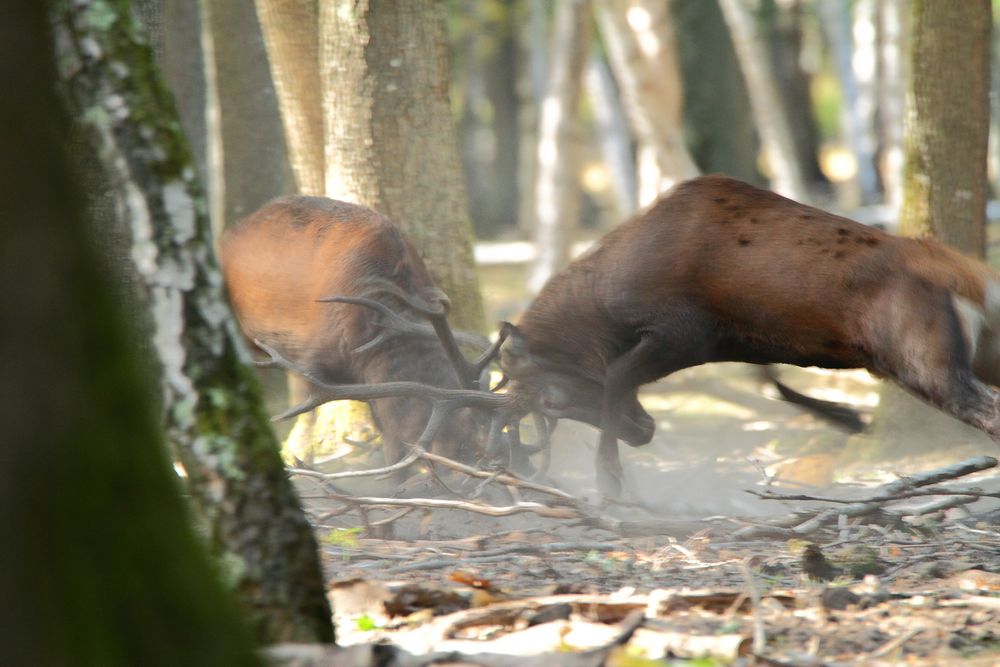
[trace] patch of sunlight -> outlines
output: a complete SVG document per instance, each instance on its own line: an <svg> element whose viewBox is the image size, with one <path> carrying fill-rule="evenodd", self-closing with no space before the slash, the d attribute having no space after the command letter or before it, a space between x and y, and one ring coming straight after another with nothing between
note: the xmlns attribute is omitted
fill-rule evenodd
<svg viewBox="0 0 1000 667"><path fill-rule="evenodd" d="M693 415L702 416L725 417L747 420L753 418L756 413L747 407L705 394L689 394L676 392L667 395L659 394L641 395L640 402L647 411L654 412L669 411L675 416L689 416Z"/></svg>
<svg viewBox="0 0 1000 667"><path fill-rule="evenodd" d="M775 422L771 421L755 421L746 423L741 426L741 430L758 432L762 431L775 430L780 427Z"/></svg>

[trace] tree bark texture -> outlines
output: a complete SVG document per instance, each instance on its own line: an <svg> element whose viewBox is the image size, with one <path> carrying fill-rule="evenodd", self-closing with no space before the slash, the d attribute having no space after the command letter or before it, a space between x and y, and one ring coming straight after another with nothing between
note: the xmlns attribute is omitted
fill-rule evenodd
<svg viewBox="0 0 1000 667"><path fill-rule="evenodd" d="M735 48L748 89L753 113L771 174L772 186L779 193L802 202L808 202L808 195L789 120L786 116L781 95L774 74L770 66L770 58L755 23L755 18L744 0L719 0L723 15L730 29Z"/></svg>
<svg viewBox="0 0 1000 667"><path fill-rule="evenodd" d="M639 179L639 205L644 206L676 182L696 176L699 172L685 144L683 130L683 85L668 2L660 0L596 0L598 22L635 136L641 147L650 151L652 162L647 165L640 164Z"/></svg>
<svg viewBox="0 0 1000 667"><path fill-rule="evenodd" d="M268 201L293 189L287 181L288 163L283 127L270 71L267 54L254 4L243 0L203 0L203 4L211 53L209 67L211 86L217 118L217 131L212 136L218 163L213 165L215 190L212 194L212 219L217 231L251 213Z"/></svg>
<svg viewBox="0 0 1000 667"><path fill-rule="evenodd" d="M987 193L986 161L989 124L989 67L992 20L990 0L970 0L955 3L914 0L912 8L911 74L907 108L905 137L904 198L900 224L901 233L913 236L932 236L971 255L983 258L985 249L985 209Z"/></svg>
<svg viewBox="0 0 1000 667"><path fill-rule="evenodd" d="M452 303L453 323L463 329L483 330L482 302L472 254L471 229L465 208L465 194L448 96L448 55L442 6L432 0L339 0L320 4L320 65L323 94L326 195L374 207L398 224L426 262L437 285L447 293Z"/></svg>
<svg viewBox="0 0 1000 667"><path fill-rule="evenodd" d="M62 78L75 115L85 120L99 138L98 150L118 197L121 219L131 222L133 262L147 286L155 330L153 342L159 360L166 437L186 469L194 505L207 524L211 547L220 557L245 607L252 612L260 641L332 641L332 627L313 535L281 464L274 437L263 414L256 382L238 355L239 344L212 252L212 239L201 193L177 124L174 108L124 0L76 0L57 4L54 13Z"/></svg>
<svg viewBox="0 0 1000 667"><path fill-rule="evenodd" d="M4 432L0 455L0 534L5 535L0 554L0 665L260 665L235 603L217 579L203 544L195 535L163 445L157 414L137 359L134 332L127 330L107 266L99 260L99 251L67 165L69 133L55 93L56 79L46 18L48 3L20 0L0 4L0 88L17 94L17 103L0 105L0 177L8 190L0 203L0 339L5 374L0 386L0 416ZM108 15L98 11L74 20L103 21ZM90 41L90 54L102 45Z"/></svg>
<svg viewBox="0 0 1000 667"><path fill-rule="evenodd" d="M529 289L536 294L548 280L569 261L573 230L577 228L580 206L578 143L578 109L583 83L582 78L590 43L591 0L559 0L555 8L550 49L548 86L541 105L536 153L536 178L534 187L536 259L529 280Z"/></svg>
<svg viewBox="0 0 1000 667"><path fill-rule="evenodd" d="M323 113L321 83L319 65L319 0L255 0L284 126L289 158L299 194L324 195Z"/></svg>

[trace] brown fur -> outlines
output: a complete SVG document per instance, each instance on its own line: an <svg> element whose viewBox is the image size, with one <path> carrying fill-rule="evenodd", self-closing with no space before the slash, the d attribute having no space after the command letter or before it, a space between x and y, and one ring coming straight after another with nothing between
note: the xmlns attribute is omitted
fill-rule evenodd
<svg viewBox="0 0 1000 667"><path fill-rule="evenodd" d="M438 340L409 337L393 339L363 352L353 351L380 333L373 311L357 305L317 302L328 296L364 296L362 283L369 278L386 278L414 296L434 284L425 265L392 222L372 209L320 197L288 196L273 201L229 229L220 239L220 253L232 305L246 337L272 346L288 360L330 384L363 384L407 380L448 388L458 388L458 381ZM387 444L387 458L396 459L400 443L417 441L430 413L427 403L414 399L395 398L372 401L373 414ZM460 415L444 432L434 447L447 456L459 456L474 427L465 415ZM418 319L397 303L405 317Z"/></svg>

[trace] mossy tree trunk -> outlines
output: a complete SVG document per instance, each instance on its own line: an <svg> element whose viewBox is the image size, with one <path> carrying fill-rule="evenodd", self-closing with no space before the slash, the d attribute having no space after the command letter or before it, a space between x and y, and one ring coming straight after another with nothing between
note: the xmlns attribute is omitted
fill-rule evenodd
<svg viewBox="0 0 1000 667"><path fill-rule="evenodd" d="M989 59L992 22L990 0L969 0L965 2L936 2L932 0L915 0L912 6L911 67L904 141L904 190L899 232L911 236L932 236L978 258L984 255L987 182L986 164L989 121ZM988 442L988 437L942 414L894 386L884 386L875 418L875 432L881 451L912 450L916 445L952 446L958 442Z"/></svg>
<svg viewBox="0 0 1000 667"><path fill-rule="evenodd" d="M313 534L281 464L275 439L263 413L256 381L238 356L238 341L212 251L212 239L203 199L177 121L172 100L161 83L152 58L124 0L63 0L52 5L62 82L73 113L90 127L98 141L96 148L118 198L120 216L131 224L132 258L145 285L154 323L153 346L160 364L163 416L167 439L185 468L194 505L207 527L210 545L226 569L245 607L252 612L258 639L265 641L332 641L332 626Z"/></svg>
<svg viewBox="0 0 1000 667"><path fill-rule="evenodd" d="M0 352L5 360L0 405L4 436L0 454L0 596L0 665L259 665L237 607L216 576L202 542L195 536L163 443L155 408L137 359L134 333L128 330L108 269L98 259L91 227L84 222L82 200L73 189L66 160L70 136L54 92L56 79L46 24L46 4L31 0L0 4L0 87L17 93L17 103L0 105L0 176L8 189L0 204L0 331Z"/></svg>

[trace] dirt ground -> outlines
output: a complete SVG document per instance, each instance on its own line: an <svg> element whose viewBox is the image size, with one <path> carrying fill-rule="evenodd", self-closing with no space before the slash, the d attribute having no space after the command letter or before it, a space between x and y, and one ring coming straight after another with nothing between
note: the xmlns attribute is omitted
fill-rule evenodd
<svg viewBox="0 0 1000 667"><path fill-rule="evenodd" d="M750 365L719 364L681 372L643 391L642 402L658 421L655 440L643 448L620 447L626 471L625 503L603 503L595 489L592 463L598 433L585 425L561 422L554 436L550 473L539 482L572 495L572 502L493 478L473 478L432 466L452 492L445 491L433 474L422 474L402 488L387 480L323 480L314 475L294 477L319 534L336 610L339 643L360 645L382 640L415 653L446 650L481 658L453 664L772 664L777 665L868 664L1000 665L1000 475L983 460L1000 452L988 439L958 428L935 448L920 447L890 459L867 434L849 435L775 396ZM951 486L976 487L994 497L917 496L856 512L843 502L763 499L749 491L805 495L845 501L871 499L896 479L973 458L982 470L953 480ZM781 368L782 379L800 391L853 405L869 420L878 398L879 383L865 373ZM335 495L441 499L507 508L537 505L565 515L539 516L537 508L495 518L463 509L346 504ZM505 317L510 293L486 290L494 316ZM808 530L793 527L825 509L824 519ZM340 460L315 467L322 472L341 471ZM352 466L383 465L374 451L370 462ZM632 632L621 630L641 610ZM509 656L510 662L487 660L486 655ZM798 521L775 523L798 512Z"/></svg>

